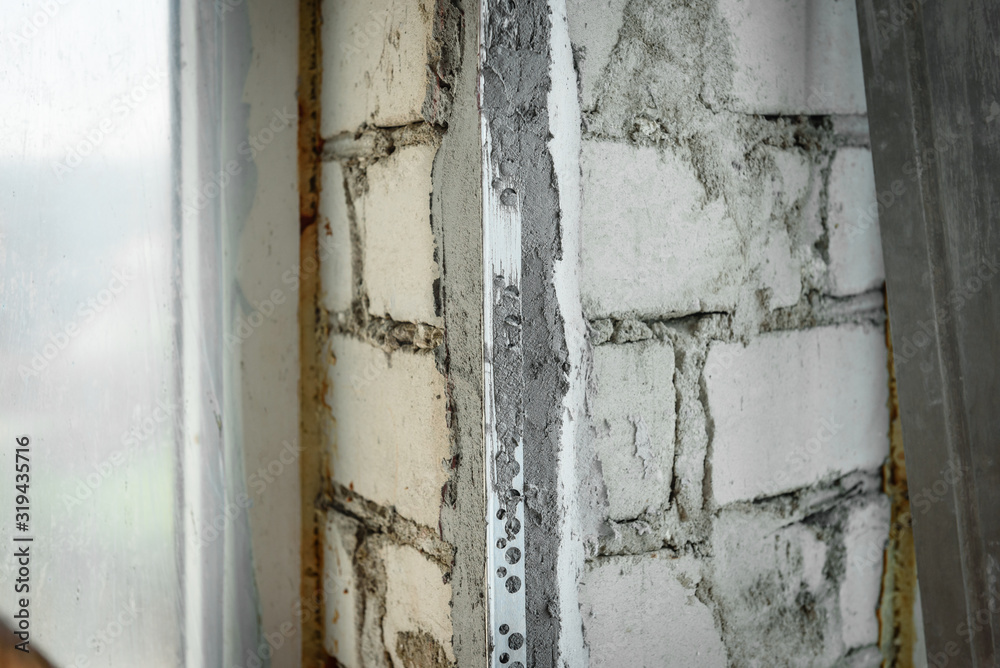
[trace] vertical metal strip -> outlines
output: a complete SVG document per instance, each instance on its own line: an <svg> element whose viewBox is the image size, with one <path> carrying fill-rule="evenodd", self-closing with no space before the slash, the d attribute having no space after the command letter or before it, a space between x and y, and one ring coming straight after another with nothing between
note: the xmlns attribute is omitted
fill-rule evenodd
<svg viewBox="0 0 1000 668"><path fill-rule="evenodd" d="M952 0L948 2L907 4L904 9L891 0L858 0L859 23L886 280L893 353L908 480L915 511L912 520L929 663L937 666L992 667L1000 663L1000 460L996 439L1000 433L1000 289L1000 236L997 223L1000 214L1000 60L996 47L1000 33L1000 6L989 0ZM872 223L859 217L859 229Z"/></svg>
<svg viewBox="0 0 1000 668"><path fill-rule="evenodd" d="M524 668L526 661L526 633L523 478L523 355L521 335L521 212L514 174L505 174L496 161L488 120L481 111L483 226L484 435L487 495L487 634L489 645L489 666L496 668ZM485 28L488 24L489 2L481 2L480 38L479 99L484 100L485 79L483 69L486 53Z"/></svg>

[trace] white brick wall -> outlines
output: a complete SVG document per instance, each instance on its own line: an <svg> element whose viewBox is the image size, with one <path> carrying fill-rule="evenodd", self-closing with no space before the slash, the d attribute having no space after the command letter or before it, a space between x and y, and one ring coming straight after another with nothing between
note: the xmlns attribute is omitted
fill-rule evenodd
<svg viewBox="0 0 1000 668"><path fill-rule="evenodd" d="M674 447L675 401L673 384L674 364L673 350L668 344L646 342L623 345L600 346L594 350L594 389L590 398L591 417L597 433L597 449L607 490L611 519L620 520L638 517L649 507L658 508L669 500Z"/></svg>
<svg viewBox="0 0 1000 668"><path fill-rule="evenodd" d="M387 506L394 506L405 517L430 527L438 527L441 490L448 477L445 462L451 457L446 418L445 379L436 368L434 356L396 351L391 357L367 343L343 336L334 336L330 344L337 361L330 369L330 385L326 399L334 419L330 464L333 480L352 489L365 498Z"/></svg>
<svg viewBox="0 0 1000 668"><path fill-rule="evenodd" d="M442 646L449 661L455 661L452 648L451 595L451 585L444 582L444 570L412 547L387 544L382 554L387 576L386 613L383 622L383 638L395 668L403 668L407 666L397 653L397 635L401 632L426 632Z"/></svg>
<svg viewBox="0 0 1000 668"><path fill-rule="evenodd" d="M705 373L709 413L714 425L711 456L712 497L717 505L774 495L817 483L823 479L856 470L873 470L880 466L888 452L888 379L883 329L857 326L833 326L820 328L767 334L753 340L744 349L741 343L714 343L709 350Z"/></svg>
<svg viewBox="0 0 1000 668"><path fill-rule="evenodd" d="M752 244L728 214L722 198L710 200L691 163L670 149L661 150L602 141L584 141L581 159L583 175L583 239L581 287L585 311L592 316L628 314L678 315L707 310L733 310L744 287L759 270L761 287L770 289L774 296L772 305L788 305L798 301L801 270L791 254L791 243L784 224L758 228ZM761 249L761 256L746 257L748 244Z"/></svg>
<svg viewBox="0 0 1000 668"><path fill-rule="evenodd" d="M590 649L590 665L595 668L617 668L625 666L653 666L665 668L723 668L727 665L726 654L711 612L696 596L695 589L701 579L698 561L688 557L674 559L662 552L634 557L605 558L590 567L584 576L581 595L586 640Z"/></svg>
<svg viewBox="0 0 1000 668"><path fill-rule="evenodd" d="M354 495L399 512L398 525L413 530L410 521L439 532L443 487L448 480L451 445L447 417L446 379L437 368L434 354L397 350L389 356L368 340L335 333L326 343L329 351L324 399L329 470L335 507L340 494ZM431 221L432 170L438 143L404 146L405 138L388 157L375 153L323 164L319 216L321 304L336 316L332 322L352 332L365 326L365 317L351 310L353 296L366 296L368 315L443 327L434 302L440 273ZM325 139L366 130L442 121L450 106L433 70L448 80L460 54L451 52L456 8L430 0L324 0L322 7L322 87L320 135ZM324 649L346 668L400 668L428 663L426 636L407 637L408 649L397 645L402 633L430 634L452 663L451 588L442 565L404 543L408 539L378 526L381 511L353 521L330 510L323 541L325 582L337 585L325 587ZM398 132L392 136L428 134L426 125L414 133Z"/></svg>
<svg viewBox="0 0 1000 668"><path fill-rule="evenodd" d="M429 83L428 55L431 43L435 2L428 0L326 0L323 4L323 89L321 134L325 137L356 130L364 124L391 127L422 121L421 112Z"/></svg>
<svg viewBox="0 0 1000 668"><path fill-rule="evenodd" d="M735 111L758 114L857 114L866 111L859 33L854 3L834 0L720 0L719 8L732 33L734 71L731 107Z"/></svg>
<svg viewBox="0 0 1000 668"><path fill-rule="evenodd" d="M884 282L884 269L879 226L877 219L877 207L872 157L869 149L846 147L838 150L832 162L829 179L828 220L831 293L840 296L855 294L880 287Z"/></svg>
<svg viewBox="0 0 1000 668"><path fill-rule="evenodd" d="M436 147L427 144L402 148L367 169L368 191L361 198L356 208L363 230L363 271L364 283L370 302L369 309L373 314L390 316L394 320L420 322L441 325L443 319L435 314L434 282L441 275L435 257L435 241L431 226L430 196L432 187L431 174Z"/></svg>

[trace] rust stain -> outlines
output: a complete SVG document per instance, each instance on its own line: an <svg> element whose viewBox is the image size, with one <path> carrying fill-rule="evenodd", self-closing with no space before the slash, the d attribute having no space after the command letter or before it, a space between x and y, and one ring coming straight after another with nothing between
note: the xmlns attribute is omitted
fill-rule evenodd
<svg viewBox="0 0 1000 668"><path fill-rule="evenodd" d="M888 320L886 326L886 340L889 353L888 368L889 372L890 456L883 469L884 490L891 502L891 526L884 558L882 594L879 612L880 642L884 668L912 668L916 633L914 614L917 578L911 512L895 375L892 357L892 346Z"/></svg>
<svg viewBox="0 0 1000 668"><path fill-rule="evenodd" d="M300 463L302 530L301 538L302 574L300 593L303 609L310 613L302 616L302 666L310 668L337 665L326 653L323 646L322 545L322 513L316 508L315 500L323 488L321 472L325 470L321 440L320 413L325 391L320 339L323 317L318 299L319 276L318 219L320 188L322 140L320 133L320 103L322 56L320 38L322 19L320 0L299 0L298 166L300 213L300 276L299 299L300 358L300 443L303 449Z"/></svg>

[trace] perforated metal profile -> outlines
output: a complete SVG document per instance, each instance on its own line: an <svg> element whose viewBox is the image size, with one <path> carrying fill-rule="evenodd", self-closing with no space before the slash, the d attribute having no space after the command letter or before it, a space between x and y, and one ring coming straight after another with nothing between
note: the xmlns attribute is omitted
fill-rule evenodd
<svg viewBox="0 0 1000 668"><path fill-rule="evenodd" d="M524 668L526 664L525 545L523 490L523 354L521 330L521 212L518 182L515 175L501 168L503 159L491 138L488 119L481 118L483 196L484 340L484 431L487 508L487 558L486 587L488 599L487 617L489 650L488 666L492 668ZM487 24L488 2L481 3L480 40L480 65L483 61L485 46L483 27ZM480 99L484 99L483 92L484 80L480 66Z"/></svg>

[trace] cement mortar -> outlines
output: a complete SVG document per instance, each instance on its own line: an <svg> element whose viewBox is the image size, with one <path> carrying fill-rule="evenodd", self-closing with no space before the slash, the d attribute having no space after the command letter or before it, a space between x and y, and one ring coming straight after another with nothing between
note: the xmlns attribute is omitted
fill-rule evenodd
<svg viewBox="0 0 1000 668"><path fill-rule="evenodd" d="M652 339L669 340L675 352L676 425L673 482L670 498L636 518L621 522L608 521L606 499L592 507L585 542L592 563L609 556L650 554L659 551L679 557L693 555L704 570L697 597L712 610L731 666L782 665L792 656L803 665L872 665L873 648L845 648L840 639L839 588L845 577L843 540L848 507L879 496L877 472L860 472L776 498L718 508L712 506L711 448L713 427L703 381L706 352L712 341L746 341L763 332L848 323L882 324L885 316L881 290L841 299L829 296L827 219L829 167L839 147L866 145L864 117L763 117L727 112L734 67L730 35L713 2L685 3L668 0L630 0L625 4L615 44L592 54L578 49L577 59L605 58L603 70L584 86L584 140L617 142L672 152L693 167L708 200L721 200L741 239L740 292L723 313L588 313L591 345L628 345ZM763 285L761 259L775 235L785 235L800 274L801 290L797 304L776 304ZM787 179L789 158L809 164L809 181L799 197L772 196L772 185ZM778 564L760 535L788 533L788 561ZM592 22L603 10L578 2L573 9ZM599 490L601 463L597 462L590 490ZM821 543L820 571L805 573L814 563ZM744 562L748 551L761 556L752 566ZM813 578L802 586L795 578ZM606 16L609 26L619 18Z"/></svg>
<svg viewBox="0 0 1000 668"><path fill-rule="evenodd" d="M448 379L448 408L452 443L451 478L442 495L441 536L454 547L452 590L453 651L458 666L481 665L487 650L484 584L485 562L483 424L482 246L479 111L476 102L479 3L463 1L453 3L459 13L455 42L461 48L461 66L455 70L452 111L433 166L431 212L442 278L440 292L445 326L444 345L437 348L438 363Z"/></svg>
<svg viewBox="0 0 1000 668"><path fill-rule="evenodd" d="M721 199L742 240L740 251L742 259L720 283L740 285L734 304L734 327L742 336L751 335L775 305L764 280L766 249L790 245L801 247L792 254L801 271L802 293L825 288L825 231L807 229L821 222L806 219L818 203L808 200L820 196L825 189L824 169L837 145L854 141L860 130L858 122L842 122L845 137L835 138L833 123L826 117L773 117L753 116L726 111L734 68L729 29L713 2L685 3L674 0L630 0L624 8L621 26L608 62L593 86L593 105L583 111L584 138L655 147L677 154L694 169L709 201ZM806 196L794 199L771 196L771 183L782 183L782 151L813 164ZM589 14L593 10L581 6L576 9ZM577 58L589 58L584 49Z"/></svg>
<svg viewBox="0 0 1000 668"><path fill-rule="evenodd" d="M561 257L560 214L553 163L547 144L550 135L548 106L551 26L548 3L536 0L522 4L490 3L486 10L481 68L484 79L482 113L493 139L491 160L523 185L513 196L520 207L522 225L521 244L522 282L520 291L521 335L524 356L520 368L502 370L497 373L520 375L508 388L515 391L523 384L521 396L497 396L497 404L514 403L523 422L525 493L525 550L528 665L538 668L558 667L560 612L556 566L559 547L559 524L564 510L559 507L557 468L560 439L562 401L567 391L567 348L553 280L554 264ZM497 425L498 430L517 429L517 425ZM500 332L486 334L496 338Z"/></svg>

